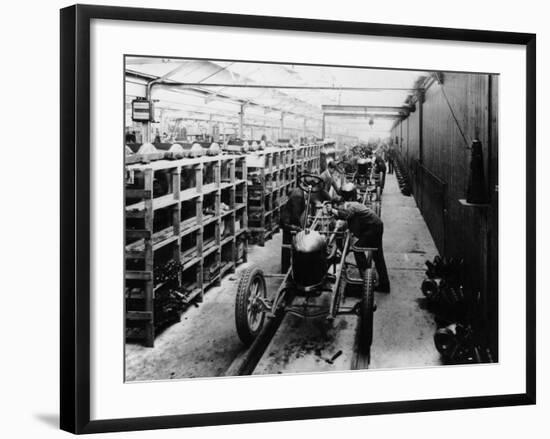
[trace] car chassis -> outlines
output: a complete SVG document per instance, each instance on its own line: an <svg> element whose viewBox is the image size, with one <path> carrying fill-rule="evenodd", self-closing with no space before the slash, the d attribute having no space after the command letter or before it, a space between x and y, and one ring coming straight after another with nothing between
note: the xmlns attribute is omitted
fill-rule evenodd
<svg viewBox="0 0 550 439"><path fill-rule="evenodd" d="M321 189L322 181L317 177L306 173L299 177L299 185L307 196L304 230L308 233L313 230L325 236L326 241L328 268L321 282L315 285L302 286L293 279L293 259L291 255L291 266L286 274L264 274L260 268L253 265L246 268L241 276L236 297L235 316L238 335L245 344L250 345L261 331L266 318L274 318L282 313L292 314L302 318L313 318L325 316L329 324L339 315L358 315L360 319L359 347L363 353L370 354L370 346L372 342L375 273L372 267L372 258L375 248L360 248L353 246L351 233L334 224L334 216L327 213L326 203L319 207L314 215L309 214L311 194ZM355 252L364 252L367 257L368 268L357 277L350 273L358 271L356 265L346 260L350 251ZM353 288L361 290L360 299L352 306L342 306L342 297ZM266 278L282 278L282 282L272 299L267 297ZM326 293L330 294L330 302L329 306L310 303L310 299ZM373 189L364 191L362 201L366 202ZM299 304L292 303L296 297L302 297L303 301Z"/></svg>

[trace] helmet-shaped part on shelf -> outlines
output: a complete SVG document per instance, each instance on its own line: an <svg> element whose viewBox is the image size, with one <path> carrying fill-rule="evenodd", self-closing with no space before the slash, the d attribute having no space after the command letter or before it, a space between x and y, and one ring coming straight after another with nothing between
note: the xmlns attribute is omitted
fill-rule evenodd
<svg viewBox="0 0 550 439"><path fill-rule="evenodd" d="M158 152L155 146L151 143L146 143L142 144L137 152L139 154L149 154Z"/></svg>
<svg viewBox="0 0 550 439"><path fill-rule="evenodd" d="M191 155L191 157L199 157L203 155L203 150L202 146L198 143L194 143L191 147L190 153Z"/></svg>
<svg viewBox="0 0 550 439"><path fill-rule="evenodd" d="M218 143L214 142L210 145L210 147L208 151L209 155L216 155L220 154L221 150L220 146Z"/></svg>
<svg viewBox="0 0 550 439"><path fill-rule="evenodd" d="M184 153L184 151L183 147L179 144L176 143L171 145L168 151L170 152L177 153Z"/></svg>

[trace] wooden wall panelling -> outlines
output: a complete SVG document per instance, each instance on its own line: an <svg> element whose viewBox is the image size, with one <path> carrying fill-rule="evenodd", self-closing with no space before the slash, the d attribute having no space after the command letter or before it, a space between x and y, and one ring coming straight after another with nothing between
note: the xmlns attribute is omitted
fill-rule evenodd
<svg viewBox="0 0 550 439"><path fill-rule="evenodd" d="M416 167L415 160L420 159L419 142L420 132L422 139L422 161L427 170L447 183L448 193L445 202L446 206L438 206L427 202L428 188L415 188L415 197L431 230L444 228L444 239L438 236L433 237L439 250L449 256L464 257L471 276L467 276L472 287L486 289L487 270L492 264L487 262L488 254L494 252L490 247L495 247L495 239L491 238L492 245L479 241L479 231L486 227L486 219L478 209L464 208L457 200L465 197L471 152L468 148L471 140L477 138L482 142L487 176L493 180L493 176L497 174L495 157L496 141L489 134L489 126L495 132L497 110L494 103L491 124L489 120L490 92L494 98L496 94L493 88L489 88L489 75L448 74L444 75L443 86L435 83L427 90L422 110L422 123L420 131L419 112L411 113L408 119L399 124L394 131L399 130L403 139L403 146L399 149L405 157L410 169ZM451 113L443 92L442 87L467 140L465 141ZM433 209L448 208L446 216L424 211L428 208ZM430 181L417 179L419 185L427 185ZM434 221L442 221L446 224L433 224ZM487 185L495 185L491 180ZM497 222L492 215L492 223Z"/></svg>

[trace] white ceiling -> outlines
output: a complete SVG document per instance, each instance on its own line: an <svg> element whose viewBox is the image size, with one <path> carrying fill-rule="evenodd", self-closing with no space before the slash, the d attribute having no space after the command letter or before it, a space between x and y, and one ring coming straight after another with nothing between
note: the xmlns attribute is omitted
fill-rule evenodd
<svg viewBox="0 0 550 439"><path fill-rule="evenodd" d="M427 76L427 72L418 71L280 64L132 57L126 59L126 73L134 72L156 78L162 78L167 82L190 83L194 85L171 87L155 87L152 97L165 104L165 109L177 111L207 106L214 113L238 113L241 102L248 101L271 109L247 106L247 114L265 118L278 119L281 115L274 110L292 113L294 118L311 118L311 124L320 123L322 115L321 105L403 106L420 78ZM392 120L375 118L373 127L369 127L367 119L349 119L337 117L328 119L328 123L336 125L339 131L351 132L362 138L374 129L378 132L386 132L391 128ZM331 87L336 89L309 89L253 88L252 86ZM370 88L381 88L384 90L341 90L340 87ZM139 81L126 77L135 87L139 87ZM210 93L206 100L204 92ZM133 88L127 87L130 93Z"/></svg>

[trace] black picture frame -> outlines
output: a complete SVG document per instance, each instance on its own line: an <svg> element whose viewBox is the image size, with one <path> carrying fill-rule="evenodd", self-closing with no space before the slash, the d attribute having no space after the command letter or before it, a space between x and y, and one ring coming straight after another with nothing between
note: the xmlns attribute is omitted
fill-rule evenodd
<svg viewBox="0 0 550 439"><path fill-rule="evenodd" d="M76 5L61 10L60 30L61 132L60 166L61 170L61 275L60 424L62 429L76 434L121 431L310 419L329 417L340 417L536 404L536 315L535 311L536 275L536 40L535 34L321 20L136 8ZM526 46L526 142L527 148L526 247L526 393L503 395L308 407L216 413L187 414L123 419L90 420L90 132L90 23L92 19L120 20L314 32L509 44Z"/></svg>

